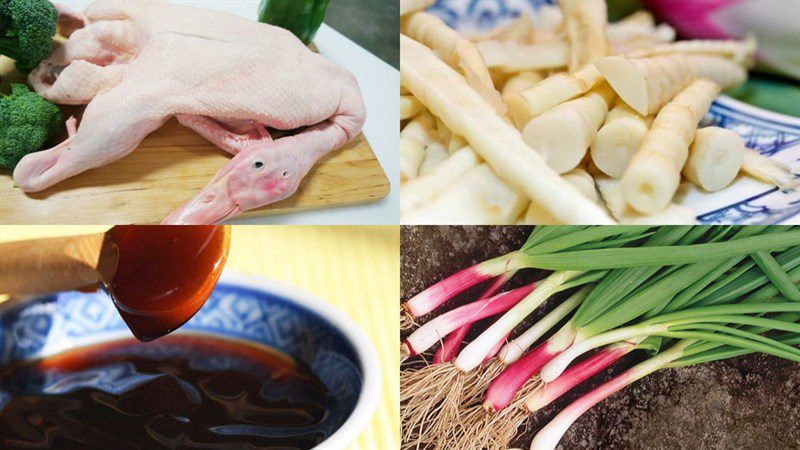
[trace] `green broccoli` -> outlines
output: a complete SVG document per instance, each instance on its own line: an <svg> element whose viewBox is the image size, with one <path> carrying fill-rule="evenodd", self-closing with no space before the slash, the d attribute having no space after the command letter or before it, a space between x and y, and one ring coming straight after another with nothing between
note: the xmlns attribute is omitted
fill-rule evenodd
<svg viewBox="0 0 800 450"><path fill-rule="evenodd" d="M56 8L47 0L0 0L0 55L5 55L16 61L18 68L22 71L27 72L33 69L52 53L52 38L57 32L58 14Z"/></svg>
<svg viewBox="0 0 800 450"><path fill-rule="evenodd" d="M49 140L58 136L62 125L62 118L59 108L28 89L25 85L12 84L12 93L8 96L0 95L0 167L8 169L14 169L21 159L29 153L41 150Z"/></svg>

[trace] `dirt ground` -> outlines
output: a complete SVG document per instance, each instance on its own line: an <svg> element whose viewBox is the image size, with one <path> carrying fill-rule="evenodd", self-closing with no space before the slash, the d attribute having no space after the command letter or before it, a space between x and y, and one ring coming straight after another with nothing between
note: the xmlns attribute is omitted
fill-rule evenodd
<svg viewBox="0 0 800 450"><path fill-rule="evenodd" d="M565 435L559 449L800 449L800 365L766 355L751 355L720 362L685 368L660 371L609 398L582 416ZM403 227L401 234L401 298L405 300L440 279L470 265L519 248L530 232L531 227ZM633 353L620 364L591 379L575 392L532 417L511 446L527 449L534 434L559 411L591 386L609 378L644 357ZM532 270L517 275L509 286L514 287L531 281L537 276ZM464 294L464 298L477 295L478 289ZM545 305L542 315L549 307Z"/></svg>

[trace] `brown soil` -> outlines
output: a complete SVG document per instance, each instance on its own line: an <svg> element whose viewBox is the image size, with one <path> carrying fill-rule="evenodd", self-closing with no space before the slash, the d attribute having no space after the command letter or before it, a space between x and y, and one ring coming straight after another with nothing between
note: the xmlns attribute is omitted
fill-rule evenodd
<svg viewBox="0 0 800 450"><path fill-rule="evenodd" d="M795 363L763 355L751 355L720 362L658 372L609 398L582 416L563 437L559 449L800 449L800 367ZM401 297L405 300L442 278L470 265L519 248L530 232L531 227L403 227L401 234ZM555 404L534 415L510 446L527 449L534 434L564 407L590 387L631 365L644 356L633 354L614 367L595 377ZM517 275L508 286L518 286L537 278L536 272L527 271ZM443 307L448 308L480 293L478 287ZM534 320L549 309L547 305L528 321Z"/></svg>

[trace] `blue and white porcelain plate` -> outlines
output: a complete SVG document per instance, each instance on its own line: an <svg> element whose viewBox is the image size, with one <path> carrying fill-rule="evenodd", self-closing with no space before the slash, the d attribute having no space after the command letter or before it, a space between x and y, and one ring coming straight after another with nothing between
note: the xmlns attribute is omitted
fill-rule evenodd
<svg viewBox="0 0 800 450"><path fill-rule="evenodd" d="M689 186L678 195L677 201L692 208L697 214L698 222L704 224L800 224L800 192L783 192L771 186L747 177L739 177L732 185L720 192L708 193ZM796 176L800 177L800 119L754 107L723 95L712 106L703 124L719 126L737 131L743 138L748 146L791 167ZM466 33L475 33L488 30L512 20L524 12L532 12L545 4L553 4L555 0L438 0L429 10L453 28Z"/></svg>
<svg viewBox="0 0 800 450"><path fill-rule="evenodd" d="M217 336L272 348L303 362L325 384L332 399L332 408L322 425L329 437L317 448L344 449L364 427L374 411L380 396L380 367L375 350L364 334L347 316L310 294L293 287L276 282L225 272L208 300L192 319L175 332ZM9 363L45 357L71 349L132 336L106 293L65 292L32 300L0 305L0 367ZM224 355L203 363L223 366L230 362ZM143 344L141 348L161 351L158 346ZM4 402L0 390L0 408ZM101 383L102 379L92 381Z"/></svg>

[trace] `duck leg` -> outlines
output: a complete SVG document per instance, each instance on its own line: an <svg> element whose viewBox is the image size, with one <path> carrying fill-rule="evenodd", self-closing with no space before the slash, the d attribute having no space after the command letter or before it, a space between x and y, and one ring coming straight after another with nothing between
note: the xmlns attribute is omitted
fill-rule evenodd
<svg viewBox="0 0 800 450"><path fill-rule="evenodd" d="M263 124L253 124L248 127L241 127L235 131L232 131L227 127L216 120L206 116L197 115L177 114L177 119L180 124L196 132L213 144L231 154L236 155L248 147L262 143L272 142L272 138L266 128Z"/></svg>
<svg viewBox="0 0 800 450"><path fill-rule="evenodd" d="M77 133L54 148L29 154L22 159L14 171L14 179L18 186L26 192L40 192L63 180L88 170L109 164L127 155L135 149L146 136L162 126L170 116L160 115L150 112L158 110L136 98L131 99L126 93L126 89L116 89L98 96L88 105Z"/></svg>

